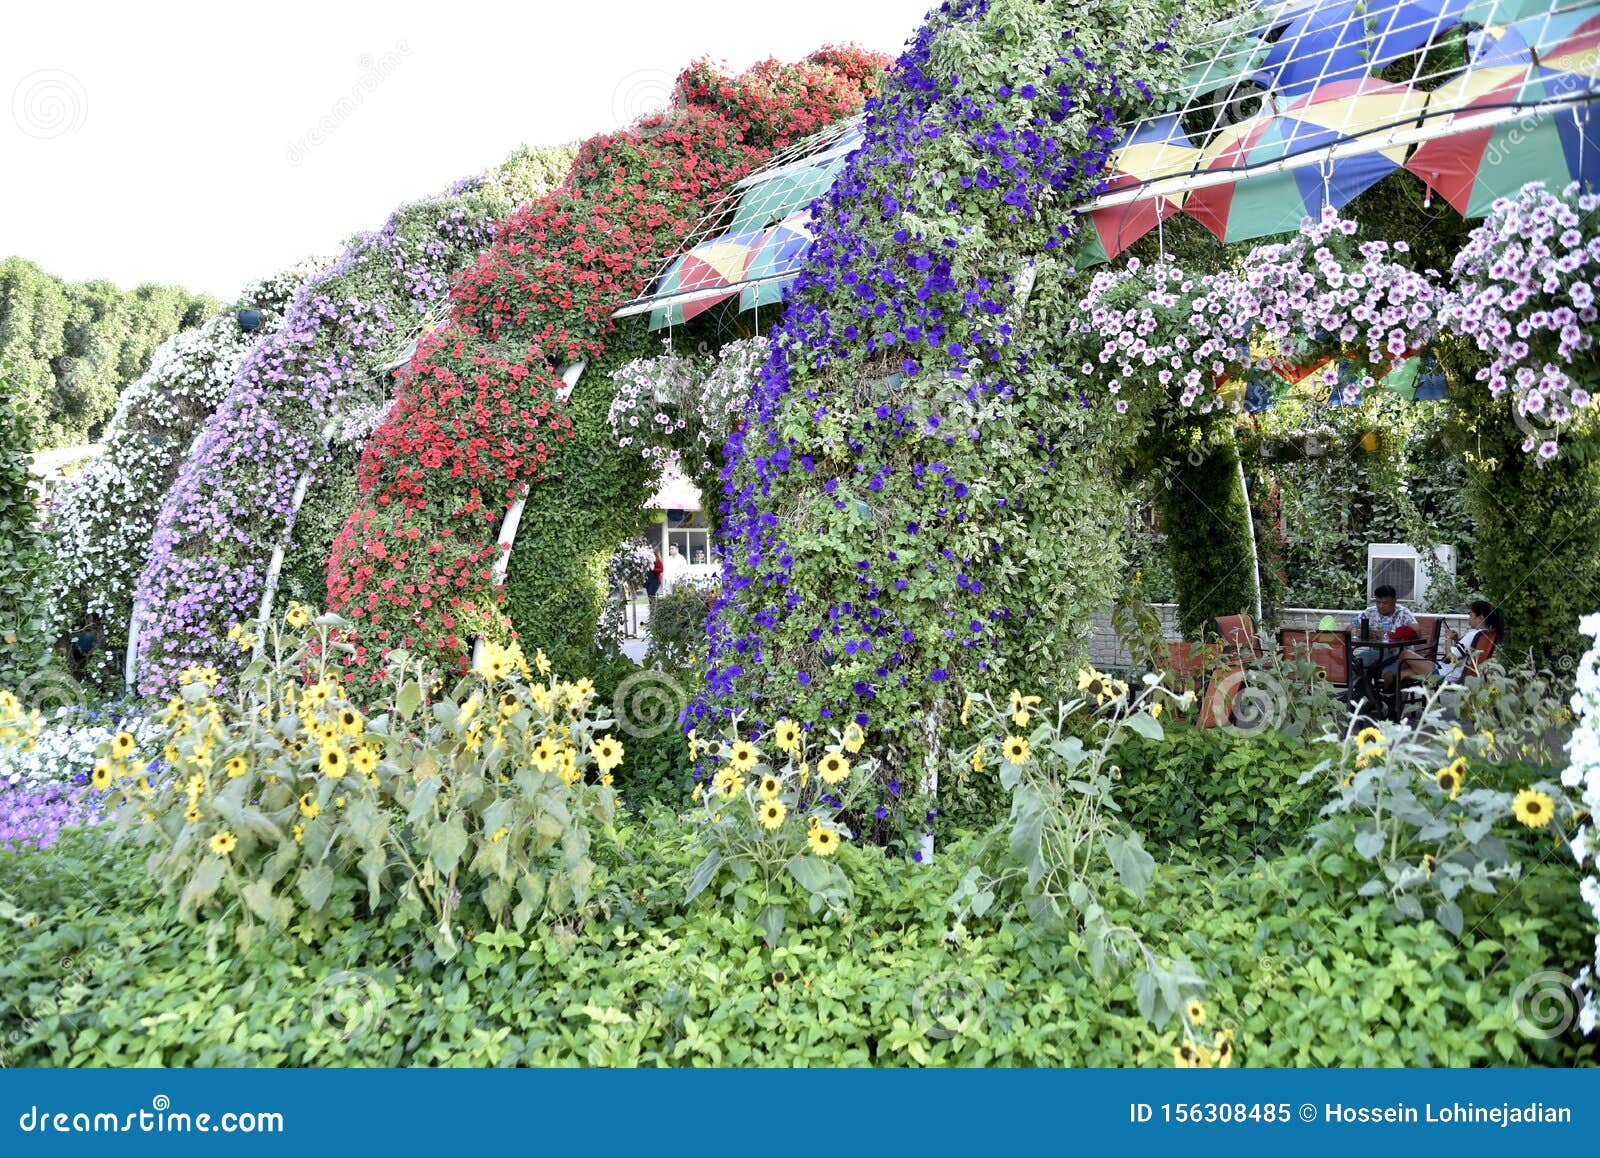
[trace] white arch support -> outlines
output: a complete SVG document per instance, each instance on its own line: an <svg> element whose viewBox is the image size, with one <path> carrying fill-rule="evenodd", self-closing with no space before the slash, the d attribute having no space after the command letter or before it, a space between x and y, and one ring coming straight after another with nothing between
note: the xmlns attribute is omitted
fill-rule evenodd
<svg viewBox="0 0 1600 1158"><path fill-rule="evenodd" d="M301 473L292 497L288 519L270 560L257 617L264 624L270 620L287 544L292 535L296 517L313 480L314 470L309 464ZM331 440L341 420L337 416L328 418L321 431L321 440L324 446ZM258 633L254 655L259 658L264 652L266 632Z"/></svg>

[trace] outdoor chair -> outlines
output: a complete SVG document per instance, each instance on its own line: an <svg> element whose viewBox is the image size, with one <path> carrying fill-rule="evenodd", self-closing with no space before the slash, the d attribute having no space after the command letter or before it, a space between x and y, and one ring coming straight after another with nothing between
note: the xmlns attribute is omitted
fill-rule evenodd
<svg viewBox="0 0 1600 1158"><path fill-rule="evenodd" d="M1255 624L1251 616L1242 614L1217 617L1215 621L1225 646L1232 652L1237 663L1241 666L1248 661L1261 659L1263 655Z"/></svg>

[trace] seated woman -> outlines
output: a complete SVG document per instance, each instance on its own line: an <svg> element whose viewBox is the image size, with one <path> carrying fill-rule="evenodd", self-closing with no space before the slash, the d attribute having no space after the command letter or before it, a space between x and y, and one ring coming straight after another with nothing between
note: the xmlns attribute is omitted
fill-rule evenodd
<svg viewBox="0 0 1600 1158"><path fill-rule="evenodd" d="M1468 674L1475 674L1479 660L1488 654L1503 636L1505 628L1503 615L1495 606L1485 600L1476 600L1470 605L1468 617L1469 629L1459 637L1446 625L1441 657L1435 661L1430 661L1409 650L1402 653L1402 670L1404 675L1420 679L1429 675L1437 675L1446 683L1460 683Z"/></svg>

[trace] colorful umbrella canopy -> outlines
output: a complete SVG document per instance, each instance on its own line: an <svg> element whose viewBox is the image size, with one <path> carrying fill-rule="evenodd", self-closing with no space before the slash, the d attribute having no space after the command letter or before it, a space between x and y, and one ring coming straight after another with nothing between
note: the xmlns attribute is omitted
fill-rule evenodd
<svg viewBox="0 0 1600 1158"><path fill-rule="evenodd" d="M1110 168L1114 175L1102 189L1104 193L1188 172L1195 164L1201 151L1187 138L1178 114L1170 114L1137 124L1113 155ZM1093 229L1084 231L1085 261L1109 261L1179 209L1179 201L1164 197L1153 197L1088 213Z"/></svg>
<svg viewBox="0 0 1600 1158"><path fill-rule="evenodd" d="M1364 77L1321 85L1274 115L1269 113L1222 133L1203 151L1199 171L1256 168L1399 125L1422 114L1427 96L1409 87ZM1192 190L1183 200L1182 209L1225 242L1245 240L1295 229L1304 217L1318 217L1326 204L1337 209L1401 166L1408 146L1400 145L1336 158L1275 173L1258 174L1249 180L1212 185Z"/></svg>
<svg viewBox="0 0 1600 1158"><path fill-rule="evenodd" d="M1485 214L1497 197L1511 194L1531 180L1561 186L1574 179L1600 189L1600 128L1591 102L1600 96L1600 15L1585 13L1533 18L1505 29L1493 42L1481 47L1470 72L1430 94L1429 112L1449 110L1453 120L1480 118L1508 107L1555 103L1555 108L1441 137L1421 144L1405 165L1465 216Z"/></svg>
<svg viewBox="0 0 1600 1158"><path fill-rule="evenodd" d="M755 251L763 239L765 230L749 230L725 235L702 243L675 260L663 275L657 289L657 294L690 293L726 288L726 292L698 297L693 300L664 306L652 311L651 328L684 323L722 301L734 296Z"/></svg>
<svg viewBox="0 0 1600 1158"><path fill-rule="evenodd" d="M745 273L745 281L759 283L745 286L741 291L740 308L746 310L780 302L785 285L799 270L812 237L809 227L810 215L809 210L801 210L765 231Z"/></svg>
<svg viewBox="0 0 1600 1158"><path fill-rule="evenodd" d="M1283 29L1255 75L1263 84L1288 97L1299 96L1329 82L1360 79L1381 66L1417 51L1456 23L1468 0L1335 0L1298 15Z"/></svg>

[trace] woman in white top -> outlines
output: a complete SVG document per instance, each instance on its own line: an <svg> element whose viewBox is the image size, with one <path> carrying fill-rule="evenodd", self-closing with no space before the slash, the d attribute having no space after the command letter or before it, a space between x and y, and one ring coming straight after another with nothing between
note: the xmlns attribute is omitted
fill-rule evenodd
<svg viewBox="0 0 1600 1158"><path fill-rule="evenodd" d="M663 590L668 592L673 591L688 569L688 563L675 545L668 547L668 556L665 562L663 577Z"/></svg>
<svg viewBox="0 0 1600 1158"><path fill-rule="evenodd" d="M1439 676L1445 683L1460 683L1466 675L1475 673L1479 657L1494 646L1504 634L1504 618L1498 608L1484 600L1477 600L1470 605L1468 617L1469 629L1458 637L1447 625L1442 641L1442 653L1433 664L1410 651L1404 652L1405 674L1420 678L1431 674Z"/></svg>

